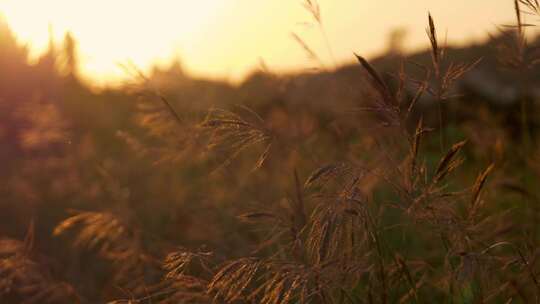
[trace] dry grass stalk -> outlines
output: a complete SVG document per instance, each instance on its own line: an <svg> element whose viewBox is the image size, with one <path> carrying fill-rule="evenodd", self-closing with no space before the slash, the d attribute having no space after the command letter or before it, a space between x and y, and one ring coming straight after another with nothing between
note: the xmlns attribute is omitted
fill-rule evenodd
<svg viewBox="0 0 540 304"><path fill-rule="evenodd" d="M225 153L229 153L222 166L228 166L232 160L247 148L260 144L265 144L265 151L258 157L254 170L260 168L264 163L269 154L271 148L273 144L273 136L271 131L266 128L264 120L257 114L247 107L241 107L240 109L247 113L251 119L245 118L234 112L220 109L211 109L205 120L201 123L200 128L204 131L210 131L210 138L208 146L209 150L217 150Z"/></svg>

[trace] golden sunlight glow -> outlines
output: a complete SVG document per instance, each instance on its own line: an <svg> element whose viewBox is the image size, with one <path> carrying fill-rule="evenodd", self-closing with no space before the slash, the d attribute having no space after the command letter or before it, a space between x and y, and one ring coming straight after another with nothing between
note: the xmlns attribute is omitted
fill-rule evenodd
<svg viewBox="0 0 540 304"><path fill-rule="evenodd" d="M72 32L79 44L82 75L97 82L110 84L125 77L125 73L117 64L131 62L146 71L154 64L164 64L179 57L187 71L194 74L238 80L258 65L261 59L273 70L307 68L312 64L291 37L290 32L298 33L331 67L333 63L317 28L305 24L312 21L299 0L124 0L48 0L1 0L0 11L21 42L30 45L32 57L35 58L47 48L50 24L56 41L60 42L67 30ZM388 32L399 27L407 29L406 49L413 49L426 44L425 31L427 10L431 10L441 30L448 29L448 37L450 42L459 43L485 38L488 32L494 32L496 24L512 21L512 1L508 0L409 0L397 1L337 0L320 0L325 29L337 63L351 61L353 51L368 55L385 50Z"/></svg>
<svg viewBox="0 0 540 304"><path fill-rule="evenodd" d="M23 42L32 44L32 54L34 58L46 49L48 45L50 26L56 39L61 40L66 31L71 31L78 41L84 73L99 78L121 77L122 71L114 65L129 60L139 66L145 67L154 62L162 62L174 57L176 52L182 53L178 46L188 44L204 34L204 30L219 13L223 9L224 1L220 0L176 1L139 1L121 0L109 1L105 0L89 1L55 0L49 1L9 0L0 6L9 24Z"/></svg>

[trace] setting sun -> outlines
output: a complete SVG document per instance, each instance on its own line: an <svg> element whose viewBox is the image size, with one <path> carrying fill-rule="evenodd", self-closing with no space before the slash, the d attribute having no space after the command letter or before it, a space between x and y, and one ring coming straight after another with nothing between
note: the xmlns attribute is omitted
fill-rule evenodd
<svg viewBox="0 0 540 304"><path fill-rule="evenodd" d="M9 25L14 29L20 40L31 45L32 56L36 57L47 47L49 36L49 25L56 40L61 40L68 30L78 39L84 73L98 79L102 77L109 78L121 77L122 70L114 69L115 63L121 63L128 60L141 67L146 67L154 63L162 63L176 56L192 52L190 48L204 37L209 26L215 26L214 21L223 12L225 0L178 1L80 1L60 0L46 1L18 0L8 1L0 5L0 12L4 13Z"/></svg>

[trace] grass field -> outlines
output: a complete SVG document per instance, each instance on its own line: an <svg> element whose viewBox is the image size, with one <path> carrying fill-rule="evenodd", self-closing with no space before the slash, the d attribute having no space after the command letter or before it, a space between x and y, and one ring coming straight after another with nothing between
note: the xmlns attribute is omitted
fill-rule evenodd
<svg viewBox="0 0 540 304"><path fill-rule="evenodd" d="M145 75L134 67L124 67L134 81L121 87L95 91L78 78L76 41L68 34L62 49L51 48L35 65L27 64L28 50L17 44L6 23L0 26L0 303L299 303L540 303L540 211L539 96L538 41L530 33L535 25L524 22L524 16L540 15L540 6L536 0L515 0L515 24L494 29L497 34L485 43L459 48L447 46L431 14L426 19L426 30L431 49L412 54L391 52L370 60L353 53L354 64L282 75L263 68L238 85L189 76L178 62ZM307 0L304 5L320 28L323 41L327 40L318 3ZM317 52L296 35L299 46L317 63Z"/></svg>

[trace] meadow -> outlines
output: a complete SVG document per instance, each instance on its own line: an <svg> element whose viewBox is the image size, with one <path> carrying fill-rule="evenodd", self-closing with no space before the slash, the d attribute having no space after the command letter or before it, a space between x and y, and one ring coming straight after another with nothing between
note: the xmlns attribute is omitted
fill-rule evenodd
<svg viewBox="0 0 540 304"><path fill-rule="evenodd" d="M61 48L53 46L34 64L28 64L28 50L17 43L7 24L0 24L0 303L163 303L260 303L264 304L429 303L540 303L540 172L539 121L540 41L530 34L536 25L525 22L525 16L540 17L540 4L535 0L515 0L514 24L495 27L490 40L465 47L448 47L434 17L426 14L426 38L431 48L417 53L403 54L395 47L375 59L351 53L351 64L286 74L276 73L264 66L239 84L193 77L183 70L181 61L145 74L132 65L124 68L133 80L120 87L97 90L79 79L77 41L68 34ZM318 25L324 19L316 2L307 0L304 5ZM297 36L298 44L317 65L317 52Z"/></svg>

